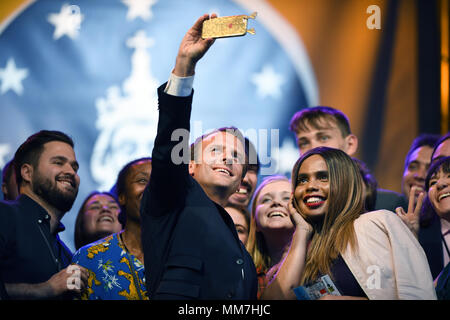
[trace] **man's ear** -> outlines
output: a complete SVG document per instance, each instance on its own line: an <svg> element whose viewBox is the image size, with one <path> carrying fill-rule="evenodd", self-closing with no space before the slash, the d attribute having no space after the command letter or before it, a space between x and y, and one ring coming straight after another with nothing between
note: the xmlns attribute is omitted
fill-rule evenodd
<svg viewBox="0 0 450 320"><path fill-rule="evenodd" d="M120 194L118 197L119 204L122 206L125 206L126 202L126 196L124 194Z"/></svg>
<svg viewBox="0 0 450 320"><path fill-rule="evenodd" d="M188 166L189 174L193 177L194 175L195 163L194 161L190 161Z"/></svg>
<svg viewBox="0 0 450 320"><path fill-rule="evenodd" d="M345 152L350 156L352 156L356 153L358 146L358 139L354 134L350 134L345 138L346 142L346 148Z"/></svg>
<svg viewBox="0 0 450 320"><path fill-rule="evenodd" d="M32 178L33 174L33 166L30 164L26 163L22 165L21 170L21 174L22 180L26 182L31 183Z"/></svg>

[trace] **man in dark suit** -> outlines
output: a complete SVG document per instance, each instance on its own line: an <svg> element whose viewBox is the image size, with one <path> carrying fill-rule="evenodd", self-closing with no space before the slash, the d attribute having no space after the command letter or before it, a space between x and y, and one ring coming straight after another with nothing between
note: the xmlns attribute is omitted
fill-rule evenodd
<svg viewBox="0 0 450 320"><path fill-rule="evenodd" d="M251 258L238 238L233 222L229 215L223 208L231 194L238 189L246 170L246 156L242 138L237 130L219 129L197 139L192 149L190 161L188 144L189 136L189 125L193 92L192 83L196 63L206 52L215 40L201 38L202 23L210 17L206 14L199 18L182 40L170 80L158 89L159 103L159 117L158 130L152 155L153 165L150 181L145 191L141 204L141 213L143 230L142 239L144 251L147 288L150 299L256 299L257 284L255 268ZM181 142L175 141L177 137L182 137Z"/></svg>

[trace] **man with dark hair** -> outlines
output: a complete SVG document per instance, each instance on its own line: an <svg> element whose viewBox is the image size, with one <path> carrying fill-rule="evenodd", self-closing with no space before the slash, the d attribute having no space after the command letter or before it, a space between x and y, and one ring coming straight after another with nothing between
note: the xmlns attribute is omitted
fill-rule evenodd
<svg viewBox="0 0 450 320"><path fill-rule="evenodd" d="M145 191L141 206L146 279L148 292L151 299L256 299L257 284L255 267L250 256L239 239L233 221L224 208L230 195L237 190L245 174L246 160L245 147L240 138L228 130L215 130L201 138L201 147L194 148L194 161L180 161L188 150L188 136L180 142L171 139L177 129L189 133L192 96L193 96L192 83L196 64L211 46L215 40L201 38L202 23L210 17L206 14L199 18L182 40L169 82L158 89L159 103L159 116L158 129L152 156L152 172L150 182ZM177 152L180 143L183 147Z"/></svg>
<svg viewBox="0 0 450 320"><path fill-rule="evenodd" d="M431 157L431 163L433 163L437 160L443 157L450 156L450 132L446 132L448 133L446 134L439 139L434 147Z"/></svg>
<svg viewBox="0 0 450 320"><path fill-rule="evenodd" d="M2 191L4 198L4 200L10 200L8 201L14 200L18 197L19 193L19 189L17 184L15 170L13 161L11 159L4 167L2 171Z"/></svg>
<svg viewBox="0 0 450 320"><path fill-rule="evenodd" d="M229 197L228 201L228 205L233 206L237 206L247 208L256 189L259 171L260 169L260 164L256 149L252 143L248 138L245 138L245 142L246 154L248 154L248 161L247 170L245 175L238 189Z"/></svg>
<svg viewBox="0 0 450 320"><path fill-rule="evenodd" d="M439 135L427 134L422 134L414 139L405 159L404 170L402 180L402 192L408 200L411 196L410 192L412 187L416 186L414 197L414 205L416 204L419 194L425 190L425 180L428 168L429 168L431 160L431 154L436 143L439 139Z"/></svg>
<svg viewBox="0 0 450 320"><path fill-rule="evenodd" d="M326 106L316 106L318 107L306 108L294 114L290 122L289 129L294 132L299 150L301 155L307 151L317 147L324 146L339 149L352 156L356 153L358 146L358 138L351 131L348 118L342 111ZM377 189L375 209L373 210L386 209L395 212L396 207L401 207L407 210L407 202L403 195L389 190Z"/></svg>
<svg viewBox="0 0 450 320"><path fill-rule="evenodd" d="M67 268L71 260L72 255L70 251L59 238L58 233L65 229L60 221L66 212L70 210L77 195L79 186L78 165L73 148L73 140L62 132L43 130L29 137L18 149L15 154L14 159L16 178L21 194L16 201L7 203L0 202L0 271L9 298L25 299L32 298L39 299L68 297L73 293L78 293L87 279L87 272L79 267ZM75 285L69 285L73 279Z"/></svg>

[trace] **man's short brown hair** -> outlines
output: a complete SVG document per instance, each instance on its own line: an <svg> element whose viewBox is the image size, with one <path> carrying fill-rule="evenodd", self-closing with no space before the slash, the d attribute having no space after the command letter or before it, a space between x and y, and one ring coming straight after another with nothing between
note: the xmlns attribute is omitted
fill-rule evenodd
<svg viewBox="0 0 450 320"><path fill-rule="evenodd" d="M317 129L325 129L320 124L321 121L331 121L335 122L341 133L344 138L351 134L351 131L349 121L346 115L342 112L336 109L330 107L324 106L318 106L310 108L306 108L302 110L295 113L291 119L289 126L289 130L297 134L300 131L308 131L308 127L311 126Z"/></svg>

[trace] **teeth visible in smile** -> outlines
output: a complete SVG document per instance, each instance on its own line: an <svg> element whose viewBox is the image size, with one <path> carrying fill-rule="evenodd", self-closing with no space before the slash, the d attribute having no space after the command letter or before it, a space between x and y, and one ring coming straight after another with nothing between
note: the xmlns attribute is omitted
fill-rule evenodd
<svg viewBox="0 0 450 320"><path fill-rule="evenodd" d="M237 193L242 194L247 194L248 192L246 188L240 188L237 192Z"/></svg>
<svg viewBox="0 0 450 320"><path fill-rule="evenodd" d="M440 201L445 198L449 196L450 196L450 192L446 192L448 193L445 193L439 196L439 201Z"/></svg>
<svg viewBox="0 0 450 320"><path fill-rule="evenodd" d="M71 182L62 180L59 180L59 182L61 182L63 184L70 186L72 186Z"/></svg>
<svg viewBox="0 0 450 320"><path fill-rule="evenodd" d="M108 216L103 216L105 217L101 217L98 221L100 222L104 221L113 222L112 218Z"/></svg>
<svg viewBox="0 0 450 320"><path fill-rule="evenodd" d="M322 198L318 197L311 197L307 199L306 202L307 203L317 203L322 201Z"/></svg>
<svg viewBox="0 0 450 320"><path fill-rule="evenodd" d="M215 171L225 173L225 174L230 175L230 172L224 169L219 168L214 170Z"/></svg>
<svg viewBox="0 0 450 320"><path fill-rule="evenodd" d="M269 215L269 217L279 216L282 217L285 215L281 212L277 212L279 211L275 212L271 212Z"/></svg>

